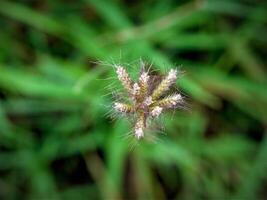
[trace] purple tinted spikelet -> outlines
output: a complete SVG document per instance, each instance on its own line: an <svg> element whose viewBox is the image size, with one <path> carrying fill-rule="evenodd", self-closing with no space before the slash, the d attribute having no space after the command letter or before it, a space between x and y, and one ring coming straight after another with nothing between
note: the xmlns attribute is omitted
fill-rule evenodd
<svg viewBox="0 0 267 200"><path fill-rule="evenodd" d="M119 113L128 115L133 118L134 123L133 134L137 139L142 139L145 135L146 129L148 129L150 125L149 120L157 118L167 109L176 109L183 101L182 96L178 93L171 94L166 96L165 93L168 92L172 85L176 82L177 76L177 69L171 69L167 75L161 81L157 86L154 81L150 81L150 77L149 73L145 69L142 63L140 75L137 82L132 81L125 68L121 66L116 66L116 70L117 76L127 93L123 98L128 97L128 103L116 102L113 105L113 109Z"/></svg>

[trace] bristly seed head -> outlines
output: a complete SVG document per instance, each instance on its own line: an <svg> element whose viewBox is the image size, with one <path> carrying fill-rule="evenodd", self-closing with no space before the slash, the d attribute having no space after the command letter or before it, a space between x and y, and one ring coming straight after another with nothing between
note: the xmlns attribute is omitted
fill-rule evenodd
<svg viewBox="0 0 267 200"><path fill-rule="evenodd" d="M131 115L134 119L135 123L134 128L134 134L137 139L143 138L145 134L145 130L147 127L147 120L159 117L165 109L175 109L179 104L183 103L182 96L178 93L177 93L163 97L164 95L176 81L177 77L177 69L171 69L167 75L161 81L157 86L153 86L154 82L149 80L151 76L145 70L143 65L139 78L138 77L138 82L133 82L125 69L121 66L116 66L116 70L117 76L123 86L127 92L127 96L128 96L131 103L130 104L117 102L114 103L113 108L118 112ZM156 88L153 91L152 88Z"/></svg>

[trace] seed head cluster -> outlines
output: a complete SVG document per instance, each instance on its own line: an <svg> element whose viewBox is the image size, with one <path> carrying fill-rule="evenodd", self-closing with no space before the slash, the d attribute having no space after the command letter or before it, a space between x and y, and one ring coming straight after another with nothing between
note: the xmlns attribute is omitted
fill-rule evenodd
<svg viewBox="0 0 267 200"><path fill-rule="evenodd" d="M134 120L134 128L133 132L135 137L139 139L143 138L145 134L145 130L149 127L149 121L159 117L163 111L170 109L175 109L183 103L183 99L181 95L177 92L173 94L165 95L175 83L177 79L177 69L171 69L166 76L165 75L157 85L153 80L151 76L148 71L145 70L144 66L141 67L141 71L137 82L133 82L130 77L125 68L119 65L117 65L115 69L118 78L125 90L130 103L118 102L114 102L113 107L115 110L117 112L133 116Z"/></svg>

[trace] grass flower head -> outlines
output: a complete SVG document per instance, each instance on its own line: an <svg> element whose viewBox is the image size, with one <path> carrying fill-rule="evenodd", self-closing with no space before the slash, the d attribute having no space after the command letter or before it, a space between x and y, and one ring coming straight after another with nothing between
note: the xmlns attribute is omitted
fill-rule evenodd
<svg viewBox="0 0 267 200"><path fill-rule="evenodd" d="M145 137L145 133L149 126L149 121L159 117L163 112L169 109L175 109L183 103L183 99L180 93L177 92L173 94L166 95L170 90L170 89L175 83L177 79L177 69L171 69L166 76L165 75L158 84L152 80L151 76L148 71L145 70L144 66L141 67L141 71L137 81L135 82L131 79L128 73L124 67L117 65L116 68L116 72L118 80L120 81L125 90L127 98L129 103L122 102L116 101L113 103L113 107L116 112L128 115L134 118L134 126L133 130L134 136L138 139Z"/></svg>

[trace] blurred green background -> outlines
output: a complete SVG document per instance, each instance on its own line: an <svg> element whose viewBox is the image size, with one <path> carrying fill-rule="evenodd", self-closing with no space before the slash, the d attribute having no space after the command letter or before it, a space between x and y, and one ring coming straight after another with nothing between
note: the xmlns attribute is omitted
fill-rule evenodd
<svg viewBox="0 0 267 200"><path fill-rule="evenodd" d="M235 200L252 199L266 199L267 175L267 69L267 2L263 0L145 0L141 1L115 0L0 0L0 199L212 199L231 199ZM124 119L113 121L105 115L110 109L112 98L107 95L114 87L119 89L111 63L123 63L132 74L136 74L139 68L138 63L140 58L149 63L153 63L153 68L163 73L169 68L177 66L186 73L177 81L177 86L187 97L187 101L190 106L189 110L166 114L161 121L166 134L155 133L157 140L150 142L138 142L125 136L131 129L131 125Z"/></svg>

